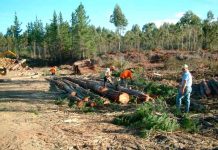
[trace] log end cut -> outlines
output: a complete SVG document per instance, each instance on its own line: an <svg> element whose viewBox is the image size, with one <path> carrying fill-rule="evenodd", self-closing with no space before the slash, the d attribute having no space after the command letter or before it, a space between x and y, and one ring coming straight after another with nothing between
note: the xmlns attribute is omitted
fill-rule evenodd
<svg viewBox="0 0 218 150"><path fill-rule="evenodd" d="M119 96L118 102L122 104L127 104L128 103L130 99L129 94L125 93L121 93Z"/></svg>

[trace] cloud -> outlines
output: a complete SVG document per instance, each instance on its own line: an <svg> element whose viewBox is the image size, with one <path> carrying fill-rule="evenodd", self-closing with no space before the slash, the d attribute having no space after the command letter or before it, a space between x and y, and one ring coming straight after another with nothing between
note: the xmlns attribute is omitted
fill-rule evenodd
<svg viewBox="0 0 218 150"><path fill-rule="evenodd" d="M176 24L179 20L184 14L184 12L179 12L175 14L173 18L168 18L160 20L155 20L151 22L154 22L158 28L165 23Z"/></svg>
<svg viewBox="0 0 218 150"><path fill-rule="evenodd" d="M180 19L184 14L184 12L179 12L175 14L175 17Z"/></svg>
<svg viewBox="0 0 218 150"><path fill-rule="evenodd" d="M153 21L156 25L158 28L165 23L170 23L174 24L178 22L179 19L162 19L164 20L159 20Z"/></svg>

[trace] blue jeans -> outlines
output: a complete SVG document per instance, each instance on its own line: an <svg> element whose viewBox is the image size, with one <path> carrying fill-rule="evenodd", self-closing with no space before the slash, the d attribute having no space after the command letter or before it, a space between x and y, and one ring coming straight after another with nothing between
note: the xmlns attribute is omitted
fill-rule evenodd
<svg viewBox="0 0 218 150"><path fill-rule="evenodd" d="M185 112L189 112L190 104L190 97L192 90L192 88L190 87L186 87L185 91L183 95L179 92L181 91L179 89L178 94L176 98L176 103L177 109L179 109L180 111L181 106L181 102L183 98L185 99L186 107L185 108Z"/></svg>

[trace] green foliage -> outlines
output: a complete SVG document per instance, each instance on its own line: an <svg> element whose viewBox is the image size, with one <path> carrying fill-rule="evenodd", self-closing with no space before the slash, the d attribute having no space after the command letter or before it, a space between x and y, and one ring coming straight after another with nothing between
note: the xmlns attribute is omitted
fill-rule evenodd
<svg viewBox="0 0 218 150"><path fill-rule="evenodd" d="M145 81L147 80L142 77L141 76L141 75L143 71L142 67L140 70L140 68L137 70L135 70L134 75L135 80L134 83L135 86L138 86L143 88L144 92L152 95L156 95L160 97L167 98L174 96L176 94L177 90L176 88L168 86L169 85L160 84L156 82L151 82Z"/></svg>
<svg viewBox="0 0 218 150"><path fill-rule="evenodd" d="M110 17L110 22L114 24L116 26L114 27L121 28L125 28L123 27L127 26L128 22L127 19L126 19L124 14L123 14L121 9L119 5L116 4L115 8L114 9L113 13Z"/></svg>
<svg viewBox="0 0 218 150"><path fill-rule="evenodd" d="M54 103L57 105L63 105L67 103L65 102L69 101L65 98L58 97L60 98L56 99Z"/></svg>
<svg viewBox="0 0 218 150"><path fill-rule="evenodd" d="M159 95L159 96L163 97L167 98L165 97L170 97L176 94L176 90L177 92L176 88L172 87L166 85L153 82L148 82L145 86L145 92L149 94Z"/></svg>
<svg viewBox="0 0 218 150"><path fill-rule="evenodd" d="M150 103L145 103L141 106L132 114L131 114L120 116L114 119L113 122L115 124L127 126L136 128L140 130L142 136L147 137L152 133L155 131L174 131L179 128L179 125L175 119L169 117L169 116L166 112L165 107L164 109L164 104L160 102L155 104L148 102Z"/></svg>
<svg viewBox="0 0 218 150"><path fill-rule="evenodd" d="M96 103L97 106L103 106L104 105L104 101L100 98L96 98L92 100L92 101Z"/></svg>
<svg viewBox="0 0 218 150"><path fill-rule="evenodd" d="M39 111L35 109L30 109L26 111L32 113L34 114L37 115L39 114Z"/></svg>
<svg viewBox="0 0 218 150"><path fill-rule="evenodd" d="M36 17L36 21L27 23L27 28L23 33L22 31L20 22L15 12L13 24L7 28L7 32L4 37L0 36L0 50L10 49L16 51L21 57L25 55L27 57L42 59L44 62L61 63L70 59L92 58L98 55L105 54L108 52L117 51L118 47L120 51L133 49L140 50L160 49L171 50L187 50L194 51L202 48L214 51L218 49L218 21L214 19L215 17L212 11L208 11L206 19L202 20L195 14L191 11L187 11L176 24L165 23L158 28L154 23L148 23L142 26L142 32L138 25L133 25L132 29L126 32L124 36L119 32L127 26L128 22L119 5L116 5L109 21L114 24L117 29L118 33L105 28L97 27L89 25L90 21L84 7L81 3L72 14L71 23L64 21L61 11L57 17L55 10L51 22L43 26L41 20ZM124 69L128 64L124 60L120 60L119 66ZM213 70L217 70L216 66Z"/></svg>
<svg viewBox="0 0 218 150"><path fill-rule="evenodd" d="M84 7L81 3L72 15L72 44L74 52L75 55L79 58L85 58L90 57L93 52L94 51L95 51L94 41L92 35L93 37L93 31L91 27L89 26L89 22L90 22L89 18L86 14L85 8Z"/></svg>
<svg viewBox="0 0 218 150"><path fill-rule="evenodd" d="M198 119L194 119L188 116L188 114L186 115L184 115L181 121L181 123L180 123L182 128L186 131L192 133L199 132L199 120Z"/></svg>
<svg viewBox="0 0 218 150"><path fill-rule="evenodd" d="M83 112L84 113L88 113L96 111L95 110L95 108L91 107L85 107L87 106L80 108L79 110Z"/></svg>

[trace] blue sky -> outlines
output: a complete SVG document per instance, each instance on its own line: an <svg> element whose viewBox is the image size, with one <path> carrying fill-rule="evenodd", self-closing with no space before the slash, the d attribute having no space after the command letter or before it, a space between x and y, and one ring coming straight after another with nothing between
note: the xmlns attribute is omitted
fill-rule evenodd
<svg viewBox="0 0 218 150"><path fill-rule="evenodd" d="M90 24L97 26L105 27L112 30L116 30L115 29L114 25L109 22L110 15L112 14L115 5L118 4L121 8L129 23L127 27L128 31L132 26L133 24L137 24L141 27L145 24L149 22L154 22L158 26L165 22L169 22L173 23L177 22L184 12L191 10L201 18L206 18L206 14L211 9L217 19L218 16L218 0L0 0L0 31L5 35L7 27L13 24L14 14L16 11L19 21L22 22L21 28L25 31L27 23L35 20L36 16L43 21L43 24L50 23L54 10L58 13L61 11L64 19L70 22L71 14L78 6L81 2L84 6L87 14L91 20Z"/></svg>

